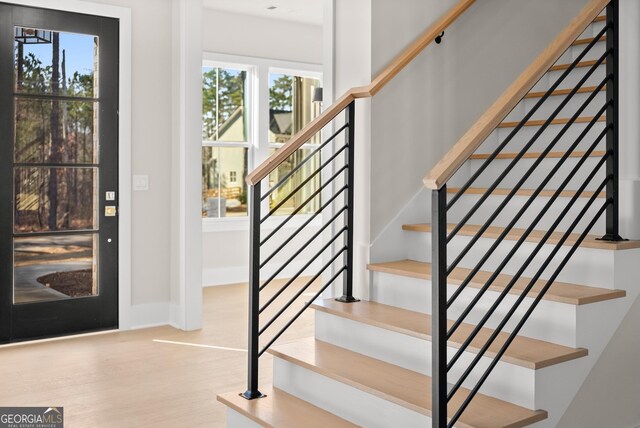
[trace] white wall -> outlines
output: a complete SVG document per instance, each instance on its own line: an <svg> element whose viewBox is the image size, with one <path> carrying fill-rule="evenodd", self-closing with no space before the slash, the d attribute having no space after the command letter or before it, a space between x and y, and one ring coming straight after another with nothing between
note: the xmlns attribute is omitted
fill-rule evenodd
<svg viewBox="0 0 640 428"><path fill-rule="evenodd" d="M371 235L373 240L422 186L422 178L429 170L569 22L587 2L583 0L484 0L475 4L448 29L441 45L432 44L403 72L373 99L371 124ZM376 73L456 1L450 0L400 0L396 1L372 0L372 72Z"/></svg>
<svg viewBox="0 0 640 428"><path fill-rule="evenodd" d="M220 53L229 55L270 59L280 61L314 64L321 64L323 53L323 26L297 23L254 16L236 14L205 8L203 16L203 51L211 53ZM203 282L204 286L244 282L248 280L248 250L249 244L248 221L232 220L228 228L218 225L212 227L205 225L203 237ZM295 273L320 246L316 245L305 250L293 269L286 270L281 276L285 277ZM296 250L296 243L303 243L317 230L317 225L307 230L286 248ZM282 231L274 238L274 242L265 248L266 255L293 230L288 229ZM284 251L281 256L274 258L273 266L292 253L291 251ZM269 273L268 266L262 276ZM314 264L312 268L317 268L319 264ZM246 31L238 31L239 27Z"/></svg>
<svg viewBox="0 0 640 428"><path fill-rule="evenodd" d="M202 327L202 252L201 195L202 175L201 171L202 157L201 141L202 137L202 66L203 55L201 45L202 39L202 2L191 0L172 0L172 111L172 130L173 134L171 180L172 188L169 206L171 213L171 279L170 322L173 326L186 330L194 330Z"/></svg>
<svg viewBox="0 0 640 428"><path fill-rule="evenodd" d="M356 0L342 1L336 0L335 5L334 30L335 34L334 45L334 98L338 98L352 87L369 84L371 80L371 59L372 53L371 36L372 32L371 9L372 0ZM370 170L371 150L370 139L371 123L370 100L359 100L356 104L355 151L356 155L355 176L355 212L354 237L355 243L354 266L354 295L360 298L368 298L368 275L366 268L369 258L369 249L370 235L369 231L370 203Z"/></svg>
<svg viewBox="0 0 640 428"><path fill-rule="evenodd" d="M317 64L322 64L322 26L265 18L256 16L244 15L209 9L204 9L203 22L203 50L207 52L222 53L234 55L247 56Z"/></svg>

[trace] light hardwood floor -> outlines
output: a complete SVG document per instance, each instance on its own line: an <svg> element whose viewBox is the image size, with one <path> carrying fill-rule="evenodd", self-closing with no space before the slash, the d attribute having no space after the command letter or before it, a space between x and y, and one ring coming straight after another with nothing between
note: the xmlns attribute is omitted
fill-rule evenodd
<svg viewBox="0 0 640 428"><path fill-rule="evenodd" d="M64 406L66 427L226 427L225 408L215 400L218 393L232 391L243 392L246 375L246 352L155 342L162 340L231 348L246 349L247 323L247 285L230 285L204 289L204 329L186 333L169 326L72 338L56 341L0 348L0 406ZM313 311L309 309L281 338L282 342L313 335ZM271 382L272 355L264 354L260 361L262 385ZM277 300L271 313L294 294L303 282L297 281ZM305 293L295 303L296 310L310 297ZM320 285L314 284L310 292Z"/></svg>

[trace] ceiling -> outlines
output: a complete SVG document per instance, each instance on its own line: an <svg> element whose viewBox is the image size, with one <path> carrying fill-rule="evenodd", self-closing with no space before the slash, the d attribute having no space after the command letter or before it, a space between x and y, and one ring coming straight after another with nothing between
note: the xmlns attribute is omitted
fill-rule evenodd
<svg viewBox="0 0 640 428"><path fill-rule="evenodd" d="M323 0L203 0L204 7L211 9L243 14L258 16L309 24L322 25L323 19ZM267 9L271 7L275 7L275 9Z"/></svg>

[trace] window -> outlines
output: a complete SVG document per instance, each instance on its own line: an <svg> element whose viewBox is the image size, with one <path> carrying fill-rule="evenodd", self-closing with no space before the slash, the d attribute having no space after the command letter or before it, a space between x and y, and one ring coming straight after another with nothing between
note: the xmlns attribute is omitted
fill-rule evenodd
<svg viewBox="0 0 640 428"><path fill-rule="evenodd" d="M284 73L277 73L271 72L269 76L269 132L270 154L274 152L320 113L320 105L312 102L313 90L321 86L319 79ZM300 208L299 213L304 214L316 212L320 205L320 195L305 203L320 186L320 173L307 184L278 208L276 214L281 215L289 214ZM317 169L320 163L320 158L319 154L308 161L298 170L277 190L270 195L270 208L275 207ZM306 144L274 171L270 174L269 181L271 187L284 178L301 162L309 156L315 145L319 143L319 137L316 136Z"/></svg>
<svg viewBox="0 0 640 428"><path fill-rule="evenodd" d="M250 103L248 96L247 70L217 67L203 67L203 126L202 183L203 217L215 218L241 216L247 216L247 187L244 180L249 168L248 162L249 142L248 114ZM243 180L238 180L236 171L242 171Z"/></svg>
<svg viewBox="0 0 640 428"><path fill-rule="evenodd" d="M203 84L202 137L202 214L204 218L246 217L248 213L248 188L245 179L249 171L261 163L320 113L320 104L312 102L314 89L321 87L319 67L300 66L302 70L274 68L269 61L246 58L247 62L226 61L230 56L205 54L205 58L217 58L205 61L202 71ZM271 194L269 204L272 208L283 201L286 196L316 170L320 162L319 155L313 158L297 171L276 191ZM269 186L278 183L304 159L309 155L320 140L315 138L303 147L269 176ZM290 214L303 204L319 187L319 174L317 179L310 180L302 189L281 205L276 214L281 215ZM321 197L317 196L297 212L306 215L318 210Z"/></svg>

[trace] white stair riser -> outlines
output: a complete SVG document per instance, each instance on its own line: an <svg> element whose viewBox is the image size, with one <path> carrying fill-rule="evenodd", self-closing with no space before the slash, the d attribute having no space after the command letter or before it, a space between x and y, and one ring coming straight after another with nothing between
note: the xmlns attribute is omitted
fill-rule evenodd
<svg viewBox="0 0 640 428"><path fill-rule="evenodd" d="M560 158L548 158L541 161L535 168L531 175L526 179L521 187L523 189L537 189L545 179L550 176L554 168L559 164L558 170L554 173L543 188L548 189L558 189L579 163L580 158L570 157L560 164ZM500 176L512 163L515 159L495 159L489 167L474 181L473 186L487 188L494 184ZM516 162L509 172L498 184L498 188L514 188L535 163L538 159L523 158ZM580 188L596 167L601 158L597 157L589 157L583 163L564 188L564 190L576 190ZM588 184L587 189L597 189L602 183L606 176L605 171L606 163L603 163L599 170ZM469 160L470 171L475 173L482 164L484 160Z"/></svg>
<svg viewBox="0 0 640 428"><path fill-rule="evenodd" d="M571 118L586 104L583 111L581 111L580 116L594 116L602 109L606 102L606 95L605 91L599 91L590 102L588 101L592 94L591 92L587 93L575 93L555 117L558 118ZM548 97L539 108L533 113L532 120L548 120L552 115L565 101L568 96L557 96ZM539 98L523 99L524 114L528 113L534 109L540 99Z"/></svg>
<svg viewBox="0 0 640 428"><path fill-rule="evenodd" d="M587 127L588 123L578 123L572 125L552 148L553 152L566 152L577 140ZM532 140L540 128L532 126L521 128L518 132L511 140L503 150L505 152L517 153L527 144ZM540 153L544 151L554 139L563 129L565 125L550 125L532 144L530 151ZM495 131L496 135L495 139L489 139L479 148L478 153L492 153L512 132L514 128L500 128ZM605 122L599 122L594 124L582 140L578 145L575 150L586 151L593 143L606 127ZM598 150L602 150L605 145L603 138Z"/></svg>
<svg viewBox="0 0 640 428"><path fill-rule="evenodd" d="M521 331L520 335L576 348L577 334L577 312L581 309L573 305L545 300L542 300ZM431 281L379 272L374 272L371 300L384 304L422 313L431 313ZM477 324L492 306L499 296L500 292L488 290L465 319L466 323ZM457 319L469 305L480 290L468 287L457 299L448 312L448 319ZM509 293L498 306L494 314L486 324L487 328L496 328L514 304L518 296ZM504 332L511 332L534 300L526 297L522 304L504 328ZM458 287L450 284L447 291L449 298Z"/></svg>
<svg viewBox="0 0 640 428"><path fill-rule="evenodd" d="M550 208L545 209L552 198L538 196L524 212L514 227L521 228L528 228L540 213L544 213L542 219L535 225L535 229L542 230L549 230L557 220L571 199L570 197L559 197L552 203ZM520 212L531 197L527 196L513 196L491 224L495 226L506 226L510 224L516 214ZM468 224L483 224L506 200L507 196L497 195L491 195L482 204L470 219ZM447 213L449 223L458 223L480 199L481 195L464 194ZM560 231L566 231L575 220L576 216L587 204L589 198L578 198L555 230ZM596 214L604 199L598 199L588 210L586 214L580 222L576 230L584 230L590 221ZM591 233L597 235L604 234L605 224L603 219L596 224Z"/></svg>
<svg viewBox="0 0 640 428"><path fill-rule="evenodd" d="M558 87L560 89L577 87L578 85L586 75L590 75L582 85L582 87L597 86L601 84L605 78L606 74L606 64L600 64L594 72L590 73L592 66L578 67L574 68L560 83ZM555 82L567 71L565 70L553 70L546 73L547 86L544 88L539 89L541 90L546 90L552 87ZM594 60L599 60L600 56L604 53L604 50L597 50L592 53L588 54L591 58L587 58L583 61Z"/></svg>
<svg viewBox="0 0 640 428"><path fill-rule="evenodd" d="M589 38L597 36L600 31L604 28L605 24L605 22L593 22L583 33L583 34L578 37L578 39L582 39Z"/></svg>
<svg viewBox="0 0 640 428"><path fill-rule="evenodd" d="M430 341L418 338L325 313L316 310L316 338L346 349L420 373L431 376L431 354L432 350ZM500 361L481 389L481 393L535 410L535 370ZM466 351L448 375L448 382L451 384L460 377L477 355ZM483 357L463 385L468 388L473 388L493 359ZM448 356L453 356L457 350L453 348L448 348Z"/></svg>
<svg viewBox="0 0 640 428"><path fill-rule="evenodd" d="M237 412L228 406L226 411L227 419L227 428L260 428L262 425L258 424L245 416Z"/></svg>
<svg viewBox="0 0 640 428"><path fill-rule="evenodd" d="M602 108L606 101L606 95L604 91L599 91L590 102L588 101L592 93L577 93L573 95L567 103L563 105L566 99L568 95L556 96L551 96L544 101L541 106L537 108L529 120L548 120L562 104L563 108L553 117L558 118L572 118L581 108L580 116L595 116ZM540 100L540 98L526 98L521 101L505 119L508 122L519 121L523 120L526 114L533 110Z"/></svg>
<svg viewBox="0 0 640 428"><path fill-rule="evenodd" d="M546 72L532 88L530 92L545 92L555 85L559 78L565 73L567 69L557 69ZM556 89L572 88L576 86L588 72L594 64L584 66L576 66L560 83ZM592 73L582 86L596 86L601 83L606 74L606 64L600 64L595 72ZM579 62L598 61L605 51L603 46L601 49L596 46ZM556 63L560 65L572 65L577 55L573 56L576 51L571 49Z"/></svg>
<svg viewBox="0 0 640 428"><path fill-rule="evenodd" d="M606 41L599 41L586 53L585 57L581 61L597 60L606 50ZM572 46L568 49L568 53L570 53L573 60L577 59L583 51L587 48L588 44L581 44L583 45ZM593 37L598 34L594 34Z"/></svg>
<svg viewBox="0 0 640 428"><path fill-rule="evenodd" d="M364 427L379 428L386 428L394 426L410 427L431 426L431 418L422 414L349 385L321 375L313 371L279 358L274 358L273 384L286 392L351 422Z"/></svg>
<svg viewBox="0 0 640 428"><path fill-rule="evenodd" d="M613 289L613 251L580 247L575 252L557 278L558 281L597 287ZM408 258L417 261L430 262L431 254L431 233L406 232L406 240L408 251ZM510 274L516 274L520 268L537 246L537 243L524 242L507 264L501 273ZM469 253L463 260L459 267L474 268L483 256L489 251L495 240L487 238L480 238ZM502 241L481 269L487 271L495 271L518 241ZM532 278L551 253L555 245L544 245L539 251L534 259L525 271L523 276ZM449 264L456 258L473 237L463 236L457 236L447 247ZM549 278L554 272L569 250L570 246L563 246L554 257L541 276L541 278Z"/></svg>

